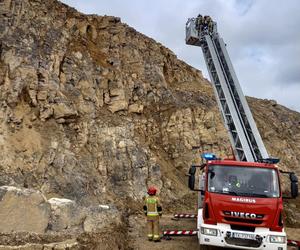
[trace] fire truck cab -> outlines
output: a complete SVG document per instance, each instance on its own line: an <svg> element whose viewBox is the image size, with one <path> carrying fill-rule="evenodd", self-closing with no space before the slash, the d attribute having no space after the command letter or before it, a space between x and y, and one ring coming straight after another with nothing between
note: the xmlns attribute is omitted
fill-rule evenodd
<svg viewBox="0 0 300 250"><path fill-rule="evenodd" d="M214 246L235 248L242 249L260 249L281 250L287 248L286 238L286 234L283 227L283 210L282 193L280 188L279 171L275 164L271 163L242 162L238 161L214 159L208 154L202 155L207 162L200 166L192 166L190 170L189 183L189 187L200 192L198 202L198 215L197 224L199 244L205 249L205 246ZM291 196L296 198L298 189L297 182L297 178L294 173L290 173L291 187ZM198 189L194 189L196 168L200 168L200 175Z"/></svg>

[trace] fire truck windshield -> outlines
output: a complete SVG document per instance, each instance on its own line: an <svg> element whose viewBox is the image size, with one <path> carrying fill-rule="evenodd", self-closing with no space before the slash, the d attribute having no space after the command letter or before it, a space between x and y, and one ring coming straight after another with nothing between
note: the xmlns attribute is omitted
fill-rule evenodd
<svg viewBox="0 0 300 250"><path fill-rule="evenodd" d="M240 196L257 197L274 198L280 196L279 186L277 172L273 169L265 168L245 167L218 165L211 165L208 169L208 190L209 192Z"/></svg>

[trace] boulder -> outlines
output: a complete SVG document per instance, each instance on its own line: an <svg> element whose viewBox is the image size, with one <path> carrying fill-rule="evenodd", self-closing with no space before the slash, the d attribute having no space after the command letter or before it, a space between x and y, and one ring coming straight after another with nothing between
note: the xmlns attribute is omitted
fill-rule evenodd
<svg viewBox="0 0 300 250"><path fill-rule="evenodd" d="M128 109L129 113L136 113L141 114L143 111L144 106L140 104L135 103L128 106L130 107Z"/></svg>
<svg viewBox="0 0 300 250"><path fill-rule="evenodd" d="M50 206L44 197L41 192L30 189L23 189L11 186L2 186L0 189L0 232L10 232L14 231L19 232L23 231L39 233L45 233L50 215Z"/></svg>
<svg viewBox="0 0 300 250"><path fill-rule="evenodd" d="M117 224L121 225L121 219L118 210L107 205L99 205L92 207L88 208L86 218L83 224L83 228L85 232L96 232L104 228L104 227L108 227Z"/></svg>
<svg viewBox="0 0 300 250"><path fill-rule="evenodd" d="M117 101L113 101L109 104L108 109L113 113L118 112L116 111L127 110L128 106L128 102L125 100L115 100Z"/></svg>
<svg viewBox="0 0 300 250"><path fill-rule="evenodd" d="M54 115L55 119L63 118L67 118L73 116L77 116L77 112L71 107L64 103L59 103L53 106L54 110Z"/></svg>
<svg viewBox="0 0 300 250"><path fill-rule="evenodd" d="M104 227L112 224L116 225L121 223L120 214L118 210L112 206L108 205L103 205L89 206L87 207L81 206L72 200L61 198L52 198L48 200L48 201L51 206L51 217L49 221L48 229L52 231L59 232L82 232L82 230L86 232L96 232L103 229Z"/></svg>
<svg viewBox="0 0 300 250"><path fill-rule="evenodd" d="M58 231L56 232L62 231L68 229L75 230L82 226L81 225L83 221L85 216L77 205L75 201L67 199L61 198L52 198L48 200L48 201L51 206L51 217L49 223L49 229L52 231Z"/></svg>

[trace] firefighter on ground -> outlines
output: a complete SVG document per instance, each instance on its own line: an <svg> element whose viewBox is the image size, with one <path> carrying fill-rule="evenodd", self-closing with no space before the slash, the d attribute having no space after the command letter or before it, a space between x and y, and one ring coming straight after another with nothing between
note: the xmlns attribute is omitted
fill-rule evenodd
<svg viewBox="0 0 300 250"><path fill-rule="evenodd" d="M156 195L157 191L155 187L149 187L148 190L148 195L145 199L144 207L143 207L145 215L147 216L147 236L149 240L158 241L160 241L159 217L162 215L162 208L160 204L159 199Z"/></svg>

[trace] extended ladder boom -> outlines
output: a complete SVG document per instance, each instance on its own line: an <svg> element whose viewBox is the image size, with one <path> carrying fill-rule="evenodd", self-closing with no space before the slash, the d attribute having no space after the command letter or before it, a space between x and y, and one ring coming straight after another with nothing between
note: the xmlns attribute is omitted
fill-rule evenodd
<svg viewBox="0 0 300 250"><path fill-rule="evenodd" d="M190 18L186 25L186 43L190 45L199 46L202 48L203 53L210 77L211 81L213 84L218 105L221 111L225 126L229 133L230 140L237 160L242 161L256 162L268 158L268 154L261 138L245 97L242 91L225 46L223 39L218 35L216 23L210 19L209 25L203 23L199 24L198 18Z"/></svg>

